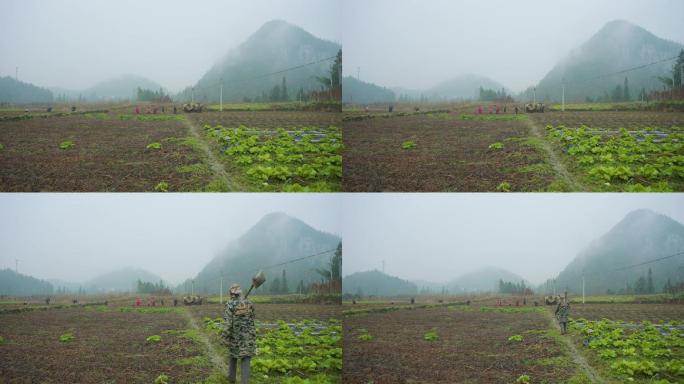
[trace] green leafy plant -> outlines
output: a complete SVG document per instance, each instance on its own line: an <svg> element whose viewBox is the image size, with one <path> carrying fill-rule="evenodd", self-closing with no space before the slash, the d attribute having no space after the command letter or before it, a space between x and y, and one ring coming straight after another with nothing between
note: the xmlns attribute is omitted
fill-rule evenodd
<svg viewBox="0 0 684 384"><path fill-rule="evenodd" d="M434 341L438 339L438 336L436 330L432 330L424 334L423 339L427 341Z"/></svg>
<svg viewBox="0 0 684 384"><path fill-rule="evenodd" d="M151 149L160 150L161 148L161 143L157 142L155 142L148 144L146 147L146 149Z"/></svg>
<svg viewBox="0 0 684 384"><path fill-rule="evenodd" d="M510 192L511 188L511 184L505 181L504 181L497 186L497 191L504 192Z"/></svg>
<svg viewBox="0 0 684 384"><path fill-rule="evenodd" d="M504 148L504 144L500 142L496 142L491 144L488 146L488 149L493 150L500 150Z"/></svg>
<svg viewBox="0 0 684 384"><path fill-rule="evenodd" d="M513 335L508 338L508 341L515 342L522 342L523 340L523 336L521 335Z"/></svg>
<svg viewBox="0 0 684 384"><path fill-rule="evenodd" d="M530 382L530 377L527 375L521 375L516 379L515 384L529 384Z"/></svg>
<svg viewBox="0 0 684 384"><path fill-rule="evenodd" d="M62 334L59 339L60 342L71 342L75 338L73 334L74 333L64 333L66 334Z"/></svg>
<svg viewBox="0 0 684 384"><path fill-rule="evenodd" d="M68 140L60 143L59 147L60 149L65 150L69 149L75 146L75 144L73 141L69 140Z"/></svg>
<svg viewBox="0 0 684 384"><path fill-rule="evenodd" d="M146 342L151 343L157 343L161 341L161 336L157 335L153 335L146 338Z"/></svg>
<svg viewBox="0 0 684 384"><path fill-rule="evenodd" d="M154 380L154 384L169 384L169 378L167 375L163 374L161 374Z"/></svg>
<svg viewBox="0 0 684 384"><path fill-rule="evenodd" d="M160 192L168 192L169 185L167 182L163 181L160 181L155 187L155 191Z"/></svg>
<svg viewBox="0 0 684 384"><path fill-rule="evenodd" d="M401 146L403 150L404 149L407 150L412 149L416 147L416 143L414 141L408 140L410 141L404 141Z"/></svg>

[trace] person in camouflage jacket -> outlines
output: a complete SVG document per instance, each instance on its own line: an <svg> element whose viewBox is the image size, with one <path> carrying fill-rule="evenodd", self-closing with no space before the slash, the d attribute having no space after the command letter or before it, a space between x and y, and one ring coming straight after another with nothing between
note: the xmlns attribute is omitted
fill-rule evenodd
<svg viewBox="0 0 684 384"><path fill-rule="evenodd" d="M238 358L241 362L241 383L245 384L249 382L251 356L256 355L256 342L255 313L253 305L250 301L241 297L242 292L239 284L232 284L229 290L230 299L226 304L224 315L225 324L221 335L229 349L229 382L236 383L236 371Z"/></svg>
<svg viewBox="0 0 684 384"><path fill-rule="evenodd" d="M555 312L555 315L559 323L561 331L561 334L565 334L567 331L567 326L570 309L569 303L567 299L567 293L566 291L558 305Z"/></svg>

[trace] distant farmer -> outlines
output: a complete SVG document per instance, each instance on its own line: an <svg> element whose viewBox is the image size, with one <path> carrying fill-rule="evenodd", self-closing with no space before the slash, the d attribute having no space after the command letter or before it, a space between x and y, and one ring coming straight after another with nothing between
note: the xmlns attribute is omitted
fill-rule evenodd
<svg viewBox="0 0 684 384"><path fill-rule="evenodd" d="M176 307L178 302L177 298L175 297L174 296L173 302L173 306Z"/></svg>
<svg viewBox="0 0 684 384"><path fill-rule="evenodd" d="M177 108L174 104L173 111L173 113L176 114L177 112Z"/></svg>
<svg viewBox="0 0 684 384"><path fill-rule="evenodd" d="M392 113L394 108L394 107L391 103L388 108L389 113Z"/></svg>
<svg viewBox="0 0 684 384"><path fill-rule="evenodd" d="M45 301L46 305L49 305L50 303L50 297L48 297L50 296L46 297Z"/></svg>
<svg viewBox="0 0 684 384"><path fill-rule="evenodd" d="M161 108L161 112L164 113L165 113L165 108L163 105Z"/></svg>
<svg viewBox="0 0 684 384"><path fill-rule="evenodd" d="M504 105L503 112L506 113L507 111L507 107L508 106Z"/></svg>
<svg viewBox="0 0 684 384"><path fill-rule="evenodd" d="M242 291L239 284L233 283L229 290L229 295L230 299L227 303L224 315L225 324L222 332L222 336L226 343L229 349L229 383L236 383L237 363L239 358L241 363L241 384L248 384L250 376L250 358L256 354L256 342L255 313L253 305L250 300L241 298Z"/></svg>
<svg viewBox="0 0 684 384"><path fill-rule="evenodd" d="M560 301L555 311L555 315L559 323L561 330L561 334L565 334L567 331L567 324L570 310L570 306L567 297L567 291L566 291Z"/></svg>
<svg viewBox="0 0 684 384"><path fill-rule="evenodd" d="M137 116L140 112L140 110L139 106L136 106L135 109L135 113Z"/></svg>
<svg viewBox="0 0 684 384"><path fill-rule="evenodd" d="M138 307L140 307L142 303L140 298L136 298L135 302L135 306Z"/></svg>
<svg viewBox="0 0 684 384"><path fill-rule="evenodd" d="M75 112L76 110L76 106L72 106L71 108L71 112Z"/></svg>
<svg viewBox="0 0 684 384"><path fill-rule="evenodd" d="M477 113L480 115L483 113L483 109L481 105L478 107Z"/></svg>
<svg viewBox="0 0 684 384"><path fill-rule="evenodd" d="M514 110L516 115L518 114L518 106L515 106Z"/></svg>

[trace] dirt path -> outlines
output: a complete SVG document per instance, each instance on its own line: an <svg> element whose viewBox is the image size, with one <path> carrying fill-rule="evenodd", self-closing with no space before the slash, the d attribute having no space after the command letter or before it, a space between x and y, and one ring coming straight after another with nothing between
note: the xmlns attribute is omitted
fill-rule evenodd
<svg viewBox="0 0 684 384"><path fill-rule="evenodd" d="M217 159L202 136L200 131L187 115L183 120L192 135L196 138L199 145L206 158L209 165L215 176L225 181L225 182L230 192L236 190L234 183L231 182L230 178L222 164Z"/></svg>
<svg viewBox="0 0 684 384"><path fill-rule="evenodd" d="M216 350L211 342L207 336L199 327L195 319L188 309L183 309L182 311L188 322L191 327L192 328L198 331L197 333L201 341L205 348L206 352L214 366L215 369L222 373L227 374L228 370L226 363L219 353Z"/></svg>
<svg viewBox="0 0 684 384"><path fill-rule="evenodd" d="M560 340L562 340L570 353L573 361L583 372L589 379L591 383L606 384L606 381L593 369L582 355L568 336L561 336ZM555 318L550 311L545 311L545 314L553 327L560 331L560 327Z"/></svg>
<svg viewBox="0 0 684 384"><path fill-rule="evenodd" d="M559 159L551 145L547 141L543 131L528 117L527 122L533 135L539 139L542 144L544 150L547 154L548 159L550 162L557 175L562 178L565 183L571 188L571 191L586 191L583 185L576 181L572 175L567 170Z"/></svg>

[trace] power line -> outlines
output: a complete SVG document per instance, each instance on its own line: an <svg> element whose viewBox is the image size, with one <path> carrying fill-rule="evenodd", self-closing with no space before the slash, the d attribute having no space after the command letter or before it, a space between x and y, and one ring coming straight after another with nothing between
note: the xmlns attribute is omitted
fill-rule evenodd
<svg viewBox="0 0 684 384"><path fill-rule="evenodd" d="M337 248L332 248L334 249L330 249L316 253L286 261L276 264L252 270L252 271L257 272L263 270L269 269L280 266L289 264L323 255L329 253L333 252L337 250ZM206 284L210 282L217 281L223 277L219 276L214 278L206 280L203 280L203 283Z"/></svg>
<svg viewBox="0 0 684 384"><path fill-rule="evenodd" d="M564 84L580 84L585 83L604 78L617 75L622 74L644 68L654 65L674 60L675 60L679 57L678 55L670 58L663 59L633 67L610 73L608 73L585 79L571 82Z"/></svg>
<svg viewBox="0 0 684 384"><path fill-rule="evenodd" d="M277 71L256 76L242 79L230 83L234 84L239 84L254 80L260 79L291 71L299 69L331 60L336 58L338 56L336 55L313 61L308 63L302 64ZM223 83L221 82L215 84L209 85L202 87L192 87L195 91L200 90L204 90L211 89L215 87L219 86Z"/></svg>
<svg viewBox="0 0 684 384"><path fill-rule="evenodd" d="M585 275L583 276L589 276L608 273L615 272L623 271L629 269L657 262L672 258L677 256L684 255L684 251L650 260L636 264L618 268L611 270Z"/></svg>

